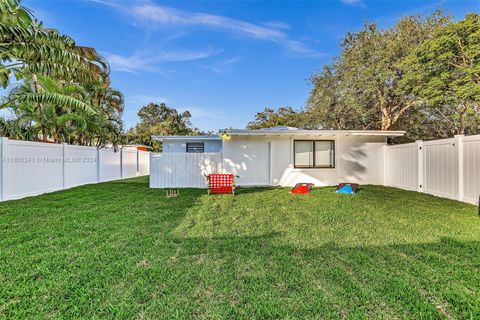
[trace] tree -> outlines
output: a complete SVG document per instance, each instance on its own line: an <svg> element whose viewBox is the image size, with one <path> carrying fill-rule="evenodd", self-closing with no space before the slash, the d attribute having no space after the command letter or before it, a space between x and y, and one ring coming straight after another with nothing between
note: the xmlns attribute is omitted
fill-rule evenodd
<svg viewBox="0 0 480 320"><path fill-rule="evenodd" d="M56 142L68 142L72 144L94 145L98 147L104 145L108 142L116 143L122 132L123 126L121 119L123 108L123 94L109 87L109 83L95 83L85 87L75 83L67 83L59 82L49 77L39 76L36 81L40 95L44 92L52 95L59 95L73 98L82 104L65 104L61 102L47 101L39 103L22 99L15 99L14 96L29 96L32 91L32 79L26 79L19 85L11 90L7 99L13 101L8 105L14 115L14 119L20 123L22 128L28 128L30 133L36 132L44 141L48 136ZM18 123L14 121L6 121L4 125ZM31 136L29 140L36 140L35 136ZM98 91L93 89L99 87Z"/></svg>
<svg viewBox="0 0 480 320"><path fill-rule="evenodd" d="M0 85L5 88L8 84L12 75L20 80L27 76L39 74L63 80L74 80L82 82L101 78L109 73L108 64L105 59L98 54L95 49L89 47L77 46L74 40L68 36L59 34L57 30L44 28L42 23L35 19L31 11L20 5L20 0L2 0L0 7L0 58Z"/></svg>
<svg viewBox="0 0 480 320"><path fill-rule="evenodd" d="M122 93L110 87L108 62L92 48L78 46L72 38L61 34L57 30L44 28L41 22L37 21L30 10L21 6L19 0L1 0L0 8L0 85L5 88L14 76L18 82L2 101L0 108L9 108L15 118L1 121L1 130L8 136L36 140L40 136L45 142L48 136L55 141L100 146L110 143L117 144L124 126L121 120L124 102Z"/></svg>
<svg viewBox="0 0 480 320"><path fill-rule="evenodd" d="M431 118L437 123L436 130L445 137L454 134L475 134L480 132L480 15L471 13L467 15L462 21L450 23L412 52L404 62L403 67L408 71L402 80L403 90L409 92L417 98L424 101L429 109Z"/></svg>
<svg viewBox="0 0 480 320"><path fill-rule="evenodd" d="M342 53L331 65L312 77L313 88L309 99L308 112L319 121L318 125L322 127L342 129L372 129L389 130L402 128L401 120L415 113L411 110L423 103L415 97L401 90L399 83L407 70L402 69L402 62L410 53L449 21L441 12L437 12L423 20L416 16L409 16L401 19L394 27L384 30L380 30L375 23L367 23L362 31L347 34L341 44Z"/></svg>
<svg viewBox="0 0 480 320"><path fill-rule="evenodd" d="M313 84L313 88L308 101L308 107L304 117L305 122L311 127L318 127L324 129L334 129L338 130L355 128L356 129L367 129L375 127L379 121L374 114L366 112L365 108L357 104L353 95L349 94L348 90L344 84L345 79L339 67L334 64L332 65L325 65L322 71L311 78Z"/></svg>
<svg viewBox="0 0 480 320"><path fill-rule="evenodd" d="M190 122L191 114L189 111L179 112L174 108L170 108L164 103L157 104L155 103L149 103L148 105L141 107L137 114L141 122L126 132L125 142L141 144L150 146L158 150L161 146L155 141L151 139L152 135L194 135L202 133L197 128L193 128Z"/></svg>
<svg viewBox="0 0 480 320"><path fill-rule="evenodd" d="M276 110L269 108L265 108L263 112L258 112L255 116L255 120L248 123L247 128L250 129L256 129L273 127L278 126L288 126L295 127L299 126L303 127L301 119L301 112L296 112L290 107L281 107Z"/></svg>

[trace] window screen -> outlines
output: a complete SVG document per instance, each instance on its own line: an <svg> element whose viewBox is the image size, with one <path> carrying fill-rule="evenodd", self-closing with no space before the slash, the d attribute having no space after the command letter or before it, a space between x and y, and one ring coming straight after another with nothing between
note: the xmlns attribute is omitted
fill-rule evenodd
<svg viewBox="0 0 480 320"><path fill-rule="evenodd" d="M335 168L335 145L333 140L295 140L294 143L294 168Z"/></svg>
<svg viewBox="0 0 480 320"><path fill-rule="evenodd" d="M295 147L294 145L295 151L295 167L302 168L306 168L313 167L313 143L310 141L295 141Z"/></svg>
<svg viewBox="0 0 480 320"><path fill-rule="evenodd" d="M314 141L315 151L315 167L327 168L331 168L335 167L334 158L334 141Z"/></svg>
<svg viewBox="0 0 480 320"><path fill-rule="evenodd" d="M191 142L186 144L186 152L189 153L204 153L204 143L202 142Z"/></svg>

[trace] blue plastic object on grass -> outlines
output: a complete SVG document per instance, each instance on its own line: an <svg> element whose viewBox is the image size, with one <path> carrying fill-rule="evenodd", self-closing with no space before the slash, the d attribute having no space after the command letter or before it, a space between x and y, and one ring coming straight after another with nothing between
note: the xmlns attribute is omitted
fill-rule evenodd
<svg viewBox="0 0 480 320"><path fill-rule="evenodd" d="M337 191L336 189L336 193L345 194L355 194L354 190L353 190L351 185L350 184L346 184L346 185L341 188L340 187Z"/></svg>

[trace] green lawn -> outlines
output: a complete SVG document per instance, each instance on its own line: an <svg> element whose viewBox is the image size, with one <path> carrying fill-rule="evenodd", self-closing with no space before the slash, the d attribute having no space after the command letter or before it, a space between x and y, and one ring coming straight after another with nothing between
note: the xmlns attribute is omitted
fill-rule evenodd
<svg viewBox="0 0 480 320"><path fill-rule="evenodd" d="M433 319L480 318L480 219L474 206L417 193L376 186L364 186L359 194L352 196L335 194L332 188L317 188L308 196L290 195L287 189L240 189L236 196L207 196L205 190L184 189L178 198L165 198L165 191L148 188L147 177L86 186L50 194L0 204L0 318L124 318L153 319L198 318L221 319L310 318L335 319L388 318Z"/></svg>

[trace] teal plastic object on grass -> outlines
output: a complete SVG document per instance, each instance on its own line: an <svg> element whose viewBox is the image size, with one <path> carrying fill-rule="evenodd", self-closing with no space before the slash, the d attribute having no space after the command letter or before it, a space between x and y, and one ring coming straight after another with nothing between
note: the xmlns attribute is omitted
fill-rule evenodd
<svg viewBox="0 0 480 320"><path fill-rule="evenodd" d="M355 194L354 190L353 190L351 185L350 184L346 184L346 185L342 187L337 190L336 189L336 193L343 194Z"/></svg>

